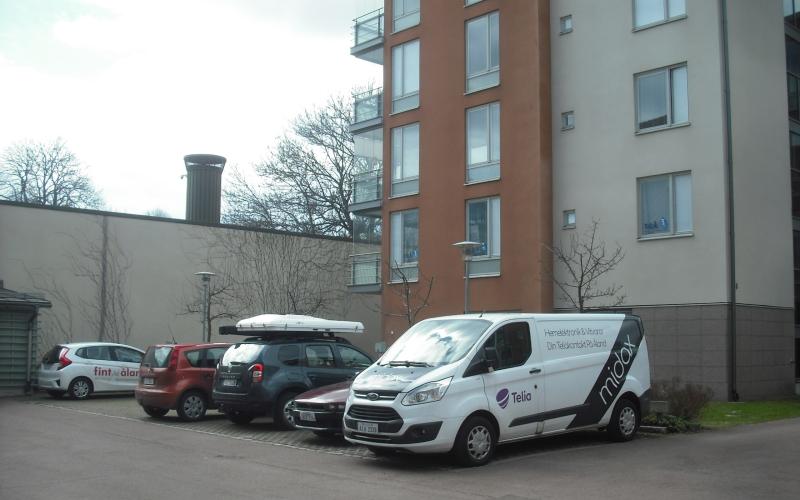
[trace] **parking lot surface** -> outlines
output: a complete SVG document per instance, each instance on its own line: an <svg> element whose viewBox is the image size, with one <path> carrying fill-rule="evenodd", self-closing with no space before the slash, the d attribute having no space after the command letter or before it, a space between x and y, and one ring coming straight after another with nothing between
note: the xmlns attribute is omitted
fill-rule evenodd
<svg viewBox="0 0 800 500"><path fill-rule="evenodd" d="M484 467L469 469L454 467L446 457L402 455L391 458L375 458L366 450L339 440L321 440L307 431L278 431L267 419L239 428L218 415L197 423L184 423L171 416L157 420L146 417L131 397L97 397L84 402L39 397L0 399L0 499L109 499L302 498L337 499L482 498L502 499L609 498L795 498L800 484L800 446L800 419L681 436L643 436L629 443L610 444L601 431L554 437L501 447L495 461Z"/></svg>

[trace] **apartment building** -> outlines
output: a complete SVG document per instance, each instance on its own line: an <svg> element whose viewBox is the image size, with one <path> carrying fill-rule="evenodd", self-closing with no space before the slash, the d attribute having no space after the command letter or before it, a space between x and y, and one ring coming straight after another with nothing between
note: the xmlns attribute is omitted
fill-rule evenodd
<svg viewBox="0 0 800 500"><path fill-rule="evenodd" d="M718 399L772 397L793 392L796 363L795 300L800 263L791 246L800 239L791 181L800 177L800 161L790 154L790 143L800 145L797 96L800 67L795 6L793 0L615 0L597 3L581 0L386 0L384 8L355 20L353 55L384 66L384 86L357 98L352 132L363 163L356 177L352 210L357 222L351 290L381 294L384 339L390 344L415 319L464 311L560 311L572 308L554 287L548 270L564 275L546 247L563 245L597 220L599 238L624 250L624 260L603 279L624 286L625 301L618 308L642 316L649 334L654 379L677 378L711 387ZM468 263L469 306L465 294L465 266L455 242L475 241Z"/></svg>

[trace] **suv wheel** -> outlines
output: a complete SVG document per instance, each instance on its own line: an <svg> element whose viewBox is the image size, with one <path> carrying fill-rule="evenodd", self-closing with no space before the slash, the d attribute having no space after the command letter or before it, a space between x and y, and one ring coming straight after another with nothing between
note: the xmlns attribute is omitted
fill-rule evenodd
<svg viewBox="0 0 800 500"><path fill-rule="evenodd" d="M237 410L233 410L231 411L225 412L226 417L232 422L237 425L245 425L250 423L254 419L254 415Z"/></svg>
<svg viewBox="0 0 800 500"><path fill-rule="evenodd" d="M93 390L92 382L88 379L84 377L78 377L71 382L68 388L68 393L73 399L80 400L87 399L91 394Z"/></svg>
<svg viewBox="0 0 800 500"><path fill-rule="evenodd" d="M155 418L159 418L165 416L169 409L160 408L149 406L144 406L143 409L148 416Z"/></svg>
<svg viewBox="0 0 800 500"><path fill-rule="evenodd" d="M203 418L207 409L207 404L204 396L199 391L189 391L182 395L178 403L177 412L180 418L185 421L197 421Z"/></svg>
<svg viewBox="0 0 800 500"><path fill-rule="evenodd" d="M475 416L468 419L461 427L457 435L453 449L454 456L460 464L468 467L484 465L490 461L495 450L497 439L494 427L489 420L481 416Z"/></svg>
<svg viewBox="0 0 800 500"><path fill-rule="evenodd" d="M291 414L291 409L294 399L299 393L291 392L285 392L279 397L275 406L273 418L275 424L284 429L292 430L296 429L293 416Z"/></svg>

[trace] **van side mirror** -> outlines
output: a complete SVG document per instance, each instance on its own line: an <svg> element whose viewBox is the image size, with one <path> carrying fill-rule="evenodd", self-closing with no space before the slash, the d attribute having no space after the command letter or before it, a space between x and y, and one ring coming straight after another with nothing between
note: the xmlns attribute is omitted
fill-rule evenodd
<svg viewBox="0 0 800 500"><path fill-rule="evenodd" d="M496 348L493 346L484 346L484 354L485 364L488 370L488 371L492 371L499 366L499 360L497 354Z"/></svg>

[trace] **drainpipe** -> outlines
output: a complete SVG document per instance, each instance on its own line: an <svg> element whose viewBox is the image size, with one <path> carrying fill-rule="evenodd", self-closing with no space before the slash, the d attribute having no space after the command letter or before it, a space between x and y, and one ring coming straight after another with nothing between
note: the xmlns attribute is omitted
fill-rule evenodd
<svg viewBox="0 0 800 500"><path fill-rule="evenodd" d="M736 346L737 332L737 312L736 308L737 296L735 239L734 196L732 129L732 120L730 88L730 61L729 56L728 33L727 0L719 0L719 5L721 24L723 71L723 87L725 114L725 165L726 187L726 204L728 224L727 244L729 271L729 291L730 309L728 330L729 338L729 392L728 397L730 401L739 401L739 395L737 389L737 350Z"/></svg>

